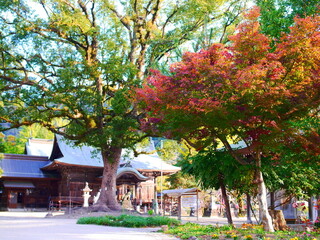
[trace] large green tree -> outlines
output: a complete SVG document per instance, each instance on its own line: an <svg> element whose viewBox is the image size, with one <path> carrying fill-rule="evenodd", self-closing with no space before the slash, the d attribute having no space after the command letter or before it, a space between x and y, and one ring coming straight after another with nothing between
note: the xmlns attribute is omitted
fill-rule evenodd
<svg viewBox="0 0 320 240"><path fill-rule="evenodd" d="M253 169L251 165L242 165L235 161L234 159L229 153L222 149L218 150L212 146L200 151L194 156L182 160L178 163L182 168L182 172L187 173L195 177L195 178L203 189L221 189L222 196L224 200L227 219L229 224L233 224L232 215L230 209L229 199L227 194L227 190L237 190L241 194L248 193L252 189Z"/></svg>
<svg viewBox="0 0 320 240"><path fill-rule="evenodd" d="M0 152L3 153L19 154L23 154L24 152L25 147L26 139L22 139L16 136L10 135L6 135L2 133L0 133L0 139L1 137L0 146Z"/></svg>
<svg viewBox="0 0 320 240"><path fill-rule="evenodd" d="M312 112L305 117L289 123L292 128L301 130L295 138L285 138L278 144L273 145L269 149L274 154L266 159L266 163L264 167L264 171L267 175L266 180L270 190L273 191L280 189L285 189L287 194L293 196L306 199L311 196L317 196L320 190L320 180L318 176L320 165L320 149L316 143L320 141L320 117L318 111L316 112Z"/></svg>
<svg viewBox="0 0 320 240"><path fill-rule="evenodd" d="M319 15L320 13L320 2L317 0L272 0L255 0L255 2L261 9L260 21L263 33L264 33L272 37L274 42L280 41L281 35L289 32L289 27L293 25L295 17L303 17ZM308 176L301 181L301 174L296 174L299 170L298 168L294 168L298 171L291 171L290 166L284 164L283 171L278 173L282 176L286 176L284 179L272 184L272 186L284 187L286 184L287 193L291 194L304 195L308 193L310 194L319 192L317 181L313 181L314 172L317 172L317 164L307 164L304 169L309 172L302 175L304 176ZM278 149L274 149L280 153L288 164L288 155L291 159L302 159L301 153L294 151L292 147L286 147ZM297 128L306 130L303 124L310 128L310 119L314 122L319 121L319 114L312 114L298 124L295 124ZM303 158L308 159L313 157L304 155ZM274 179L279 179L278 175L274 173ZM312 129L316 129L314 123ZM300 181L302 184L296 184ZM316 136L312 137L316 139Z"/></svg>
<svg viewBox="0 0 320 240"><path fill-rule="evenodd" d="M261 11L260 22L262 27L262 31L266 34L272 36L275 40L280 38L283 33L289 33L289 27L293 25L294 21L294 17L305 17L315 15L320 13L320 4L318 0L307 0L309 1L301 0L255 0L255 3L260 7Z"/></svg>
<svg viewBox="0 0 320 240"><path fill-rule="evenodd" d="M293 127L291 123L306 117L311 112L319 108L320 94L319 81L320 67L319 63L320 39L319 34L320 16L297 19L289 34L283 36L282 41L274 47L275 51L271 52L271 39L261 33L258 20L259 10L255 8L247 16L246 20L238 26L238 32L230 38L232 42L230 46L215 44L209 48L198 53L186 53L182 61L171 66L171 76L166 76L157 71L149 78L149 82L141 89L137 90L139 100L142 106L148 109L150 117L143 120L144 127L154 132L161 133L169 137L193 139L198 139L198 147L203 148L218 139L235 159L241 164L253 164L255 172L254 181L257 187L260 213L265 230L273 231L272 221L268 212L266 197L266 188L262 173L262 154L268 154L271 147L289 139L295 139L308 151L304 143L308 143L316 148L318 143L314 137L320 135L314 130L310 129L309 134L301 134L300 129ZM233 149L231 142L241 142L247 147L241 151Z"/></svg>
<svg viewBox="0 0 320 240"><path fill-rule="evenodd" d="M48 129L80 144L90 145L101 151L104 167L100 197L95 207L97 209L120 209L115 197L115 179L122 148L131 147L145 136L139 129L140 114L130 102L130 89L140 84L149 67L166 58L170 52L193 38L195 33L203 26L219 18L219 8L225 1L193 0L187 0L175 2L167 0L132 0L128 1L82 0L14 1L0 0L0 87L1 97L0 120L11 124L11 128L38 123ZM53 119L62 119L64 124L56 126Z"/></svg>
<svg viewBox="0 0 320 240"><path fill-rule="evenodd" d="M25 145L29 138L51 139L55 138L54 137L53 133L48 130L40 125L38 124L32 124L34 125L26 126L22 126L17 132L17 134L11 135L7 133L6 134L0 133L1 140L0 145L0 152L2 153L17 154L24 154L25 150Z"/></svg>

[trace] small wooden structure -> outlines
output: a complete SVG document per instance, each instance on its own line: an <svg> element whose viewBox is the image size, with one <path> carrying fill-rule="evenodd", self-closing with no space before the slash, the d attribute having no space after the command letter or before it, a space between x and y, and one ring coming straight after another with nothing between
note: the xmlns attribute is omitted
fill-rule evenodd
<svg viewBox="0 0 320 240"><path fill-rule="evenodd" d="M50 196L58 194L58 175L55 173L44 172L40 169L48 163L48 157L11 154L4 154L3 158L0 162L0 166L3 170L3 173L0 179L0 209L5 210L9 208L27 208L31 209L38 208L47 208L48 206Z"/></svg>
<svg viewBox="0 0 320 240"><path fill-rule="evenodd" d="M202 192L197 188L190 188L188 189L180 189L166 190L162 191L162 193L165 199L165 203L167 202L166 200L171 199L171 207L169 208L173 209L174 200L176 200L177 204L177 211L178 219L181 219L182 215L182 209L183 205L191 208L190 211L194 208L195 208L195 212L198 221L199 215L199 210L200 206L199 201L199 192ZM163 210L166 207L162 207ZM191 211L190 213L192 216Z"/></svg>

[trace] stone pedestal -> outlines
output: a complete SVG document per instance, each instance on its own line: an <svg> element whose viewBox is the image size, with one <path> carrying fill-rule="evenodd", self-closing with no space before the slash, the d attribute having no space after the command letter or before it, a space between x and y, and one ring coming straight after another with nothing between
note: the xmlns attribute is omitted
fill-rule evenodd
<svg viewBox="0 0 320 240"><path fill-rule="evenodd" d="M133 209L131 199L131 192L129 192L123 197L122 202L122 207L125 209Z"/></svg>

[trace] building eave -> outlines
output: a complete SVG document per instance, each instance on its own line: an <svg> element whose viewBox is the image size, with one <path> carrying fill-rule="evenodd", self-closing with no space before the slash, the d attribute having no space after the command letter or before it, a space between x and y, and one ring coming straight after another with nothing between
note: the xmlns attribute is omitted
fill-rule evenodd
<svg viewBox="0 0 320 240"><path fill-rule="evenodd" d="M49 164L40 169L45 170L56 170L60 168L61 167L73 167L82 168L99 169L103 169L103 167L95 166L82 165L74 164L67 163L58 161L59 160L54 160Z"/></svg>

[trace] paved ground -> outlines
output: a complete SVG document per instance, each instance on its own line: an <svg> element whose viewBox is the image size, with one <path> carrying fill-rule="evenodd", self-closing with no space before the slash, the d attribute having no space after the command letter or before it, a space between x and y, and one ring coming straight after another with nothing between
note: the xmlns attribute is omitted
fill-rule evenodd
<svg viewBox="0 0 320 240"><path fill-rule="evenodd" d="M47 212L0 212L0 239L3 240L90 240L94 239L97 240L101 239L106 240L169 240L177 239L171 236L156 232L160 228L140 228L136 229L132 228L125 228L89 225L82 225L76 224L76 219L54 218L45 218Z"/></svg>
<svg viewBox="0 0 320 240"><path fill-rule="evenodd" d="M0 239L3 240L89 240L93 239L97 240L101 239L108 240L173 240L178 238L156 232L161 228L125 228L90 225L79 225L75 223L80 216L66 215L62 212L54 212L52 217L46 217L48 212L32 212L20 211L18 212L0 212ZM209 218L207 217L197 219L196 217L183 217L181 222L194 222L202 224L222 225L227 224L226 218L216 217ZM233 218L234 224L239 225L246 222L246 218Z"/></svg>

